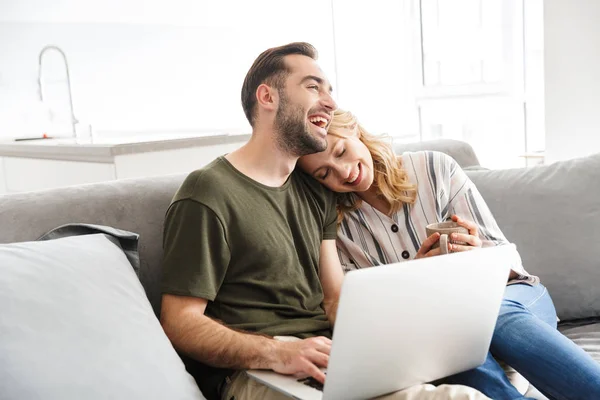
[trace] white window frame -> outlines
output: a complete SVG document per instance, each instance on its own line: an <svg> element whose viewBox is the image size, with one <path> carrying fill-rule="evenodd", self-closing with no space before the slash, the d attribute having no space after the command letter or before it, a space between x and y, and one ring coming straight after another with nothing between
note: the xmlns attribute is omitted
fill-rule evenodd
<svg viewBox="0 0 600 400"><path fill-rule="evenodd" d="M425 81L422 22L422 0L413 0L413 11L414 29L413 33L414 87L416 114L417 124L419 128L419 140L424 140L424 131L422 125L422 108L427 105L442 100L478 100L491 99L506 100L523 110L523 153L527 153L527 103L530 96L526 91L525 80L524 15L525 9L524 0L501 0L503 13L510 19L510 24L504 24L503 37L504 70L505 74L504 79L498 83L481 83L471 84L426 86Z"/></svg>

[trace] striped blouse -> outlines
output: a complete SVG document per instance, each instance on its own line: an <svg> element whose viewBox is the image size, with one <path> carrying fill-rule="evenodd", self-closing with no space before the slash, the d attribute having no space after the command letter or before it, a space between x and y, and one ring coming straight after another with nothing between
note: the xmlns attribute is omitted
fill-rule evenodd
<svg viewBox="0 0 600 400"><path fill-rule="evenodd" d="M453 158L441 152L422 151L411 153L405 153L401 156L403 167L407 172L410 182L417 185L417 192L416 202L412 205L405 204L400 210L390 217L363 201L360 208L347 214L338 229L337 244L339 258L345 271L385 264L400 262L414 258L422 243L427 238L425 227L429 224L449 220L453 213L466 220L475 221L478 226L478 234L484 247L507 244L508 242L498 226L492 214L475 186ZM519 254L514 251L515 259L511 260L511 268L519 275L508 283L520 283L537 284L540 278L529 274L524 270Z"/></svg>

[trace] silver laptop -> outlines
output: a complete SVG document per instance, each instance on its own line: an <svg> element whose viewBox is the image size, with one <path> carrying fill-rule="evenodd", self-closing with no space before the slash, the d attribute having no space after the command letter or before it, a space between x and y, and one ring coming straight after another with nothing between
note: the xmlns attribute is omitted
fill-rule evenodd
<svg viewBox="0 0 600 400"><path fill-rule="evenodd" d="M358 270L347 273L343 283L325 384L323 388L315 388L314 381L263 370L249 370L249 376L293 398L304 400L368 399L403 389L414 385L432 381L477 367L485 361L516 248L512 244Z"/></svg>

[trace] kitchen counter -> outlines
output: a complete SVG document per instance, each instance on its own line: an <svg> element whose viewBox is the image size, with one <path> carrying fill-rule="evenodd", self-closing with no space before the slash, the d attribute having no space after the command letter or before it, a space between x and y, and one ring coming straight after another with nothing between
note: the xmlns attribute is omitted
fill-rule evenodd
<svg viewBox="0 0 600 400"><path fill-rule="evenodd" d="M211 132L185 135L147 135L110 137L102 137L91 139L57 138L16 141L0 141L0 157L11 157L105 163L110 163L114 162L115 157L124 155L172 150L185 148L232 144L236 143L243 144L250 138L251 134L230 134L222 132Z"/></svg>
<svg viewBox="0 0 600 400"><path fill-rule="evenodd" d="M16 141L0 141L0 194L44 189L119 179L190 172L203 166L220 155L228 153L238 148L248 141L250 134L233 134L212 131L184 134L154 134L134 136L109 136L90 139L56 138Z"/></svg>

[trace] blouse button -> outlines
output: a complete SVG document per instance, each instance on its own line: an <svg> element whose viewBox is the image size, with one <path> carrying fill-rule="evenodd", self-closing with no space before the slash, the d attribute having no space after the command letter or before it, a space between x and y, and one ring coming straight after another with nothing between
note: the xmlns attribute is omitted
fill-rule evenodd
<svg viewBox="0 0 600 400"><path fill-rule="evenodd" d="M404 259L408 259L410 255L408 251L406 250L404 250L401 254L401 255Z"/></svg>
<svg viewBox="0 0 600 400"><path fill-rule="evenodd" d="M396 231L397 233L399 229L397 225L395 224L394 223L391 227L392 232L396 233Z"/></svg>

